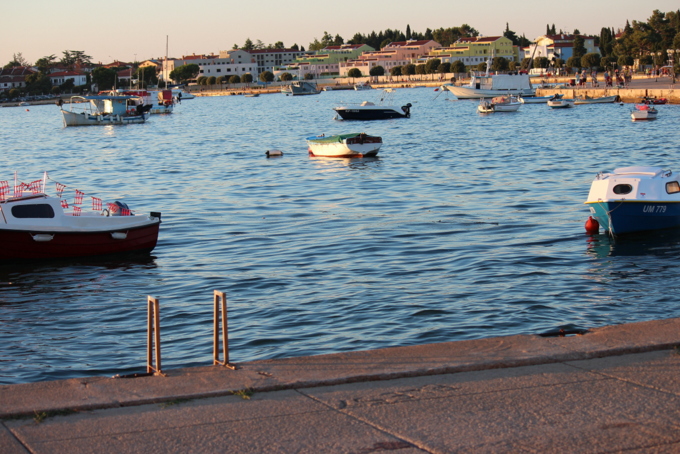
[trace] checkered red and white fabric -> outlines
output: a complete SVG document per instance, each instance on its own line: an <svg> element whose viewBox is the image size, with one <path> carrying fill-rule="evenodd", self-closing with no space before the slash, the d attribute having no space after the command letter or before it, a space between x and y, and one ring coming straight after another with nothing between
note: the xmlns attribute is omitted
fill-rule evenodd
<svg viewBox="0 0 680 454"><path fill-rule="evenodd" d="M119 210L119 206L114 203L108 203L108 208L110 212L110 214L114 214L118 212Z"/></svg>
<svg viewBox="0 0 680 454"><path fill-rule="evenodd" d="M9 185L8 181L0 181L0 200L4 201L9 195Z"/></svg>
<svg viewBox="0 0 680 454"><path fill-rule="evenodd" d="M61 203L62 208L67 209L69 206L67 200L63 199L62 198Z"/></svg>
<svg viewBox="0 0 680 454"><path fill-rule="evenodd" d="M57 182L56 184L56 188L57 196L61 198L65 188L66 188L66 186L62 184Z"/></svg>
<svg viewBox="0 0 680 454"><path fill-rule="evenodd" d="M24 184L22 183L19 184L14 186L14 197L22 197L23 193Z"/></svg>
<svg viewBox="0 0 680 454"><path fill-rule="evenodd" d="M102 201L100 198L92 197L92 209L95 210L102 210Z"/></svg>
<svg viewBox="0 0 680 454"><path fill-rule="evenodd" d="M76 194L75 199L73 203L76 204L81 204L83 200L84 193L76 189L75 192Z"/></svg>
<svg viewBox="0 0 680 454"><path fill-rule="evenodd" d="M36 194L42 191L42 180L36 180L28 184L28 188L31 192L32 194Z"/></svg>
<svg viewBox="0 0 680 454"><path fill-rule="evenodd" d="M73 216L80 216L81 210L81 208L76 206L74 206L73 209Z"/></svg>

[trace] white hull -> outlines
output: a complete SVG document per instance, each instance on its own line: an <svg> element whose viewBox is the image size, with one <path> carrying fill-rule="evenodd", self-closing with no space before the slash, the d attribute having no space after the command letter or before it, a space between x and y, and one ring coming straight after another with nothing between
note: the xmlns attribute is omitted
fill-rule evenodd
<svg viewBox="0 0 680 454"><path fill-rule="evenodd" d="M478 107L478 111L482 113L503 112L516 112L522 104L517 98L504 96L502 97L497 97L491 100L493 101L482 100Z"/></svg>
<svg viewBox="0 0 680 454"><path fill-rule="evenodd" d="M574 106L574 100L570 100L558 99L560 100L549 101L548 100L547 105L552 108L570 108Z"/></svg>
<svg viewBox="0 0 680 454"><path fill-rule="evenodd" d="M170 105L166 106L162 105L156 105L151 108L150 113L153 114L167 114L172 113L174 109L174 105Z"/></svg>
<svg viewBox="0 0 680 454"><path fill-rule="evenodd" d="M577 105L588 104L609 103L613 103L617 100L617 96L611 96L607 97L591 98L575 99L574 103Z"/></svg>
<svg viewBox="0 0 680 454"><path fill-rule="evenodd" d="M348 157L371 156L377 155L382 144L357 144L335 143L312 143L308 142L309 152L315 156L328 157Z"/></svg>
<svg viewBox="0 0 680 454"><path fill-rule="evenodd" d="M657 117L657 111L649 112L651 111L636 111L632 112L631 117L633 121L638 121L655 120Z"/></svg>
<svg viewBox="0 0 680 454"><path fill-rule="evenodd" d="M144 123L147 118L147 114L138 115L132 116L111 114L103 115L94 115L87 113L78 113L61 110L63 117L64 126L76 126L99 125L122 125L129 124Z"/></svg>
<svg viewBox="0 0 680 454"><path fill-rule="evenodd" d="M532 89L527 90L525 89L491 90L475 89L474 88L445 85L446 89L460 99L468 99L491 98L498 96L508 95L519 96L525 95L524 96L532 95L536 92Z"/></svg>
<svg viewBox="0 0 680 454"><path fill-rule="evenodd" d="M520 102L524 104L545 104L549 101L553 99L553 96L545 96L543 97L522 97L520 98Z"/></svg>

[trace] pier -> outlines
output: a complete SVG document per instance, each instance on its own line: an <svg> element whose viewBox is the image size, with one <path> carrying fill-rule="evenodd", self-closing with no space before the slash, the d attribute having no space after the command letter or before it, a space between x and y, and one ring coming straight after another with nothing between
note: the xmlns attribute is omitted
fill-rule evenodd
<svg viewBox="0 0 680 454"><path fill-rule="evenodd" d="M680 418L680 318L596 328L580 334L556 332L554 336L523 335L315 356L237 363L235 371L220 365L164 371L164 375L133 378L97 377L0 386L0 453L79 453L99 451L129 453L153 450L160 452L297 452L304 453L337 452L369 453L380 452L612 452L629 451L677 452L680 448L678 429Z"/></svg>

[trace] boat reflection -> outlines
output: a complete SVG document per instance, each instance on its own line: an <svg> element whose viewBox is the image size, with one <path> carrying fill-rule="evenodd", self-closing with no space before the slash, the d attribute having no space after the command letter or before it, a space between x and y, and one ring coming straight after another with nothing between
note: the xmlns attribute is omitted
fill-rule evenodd
<svg viewBox="0 0 680 454"><path fill-rule="evenodd" d="M680 229L666 230L612 237L605 234L601 234L588 237L588 254L598 258L621 256L661 256L665 257L676 256L680 256Z"/></svg>
<svg viewBox="0 0 680 454"><path fill-rule="evenodd" d="M347 167L351 170L356 170L373 169L381 166L381 158L377 156L373 157L351 158L340 158L328 157L310 156L309 159L315 163L317 168L323 171L335 171Z"/></svg>

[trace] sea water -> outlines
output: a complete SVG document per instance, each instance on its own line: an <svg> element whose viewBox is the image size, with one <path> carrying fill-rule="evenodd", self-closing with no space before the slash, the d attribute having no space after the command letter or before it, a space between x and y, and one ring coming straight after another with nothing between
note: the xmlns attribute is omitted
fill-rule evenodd
<svg viewBox="0 0 680 454"><path fill-rule="evenodd" d="M231 362L237 362L521 334L534 334L680 316L676 259L680 259L680 235L670 232L621 240L584 234L584 223L590 213L584 203L594 174L624 166L652 164L680 172L678 145L679 106L660 106L656 122L632 123L629 105L607 104L552 110L545 105L525 105L516 113L477 114L477 101L461 101L431 88L397 89L396 105L412 104L412 118L370 122L338 121L332 108L341 104L376 100L379 91L332 91L313 96L289 97L281 95L206 97L183 101L171 115L155 115L142 125L64 128L57 105L0 108L0 146L5 160L0 180L31 182L49 173L48 193L55 194L55 181L67 185L64 197L72 201L76 189L105 202L123 201L139 214L160 210L163 221L157 248L146 258L19 263L5 262L0 267L0 383L16 383L77 377L145 372L146 358L147 295L160 298L162 363L164 369L212 364L213 289L227 292ZM363 132L384 137L378 158L345 160L308 157L305 136ZM267 158L266 150L282 150L283 157Z"/></svg>

